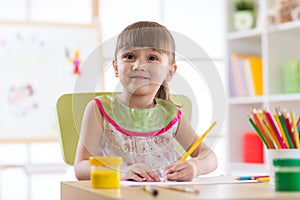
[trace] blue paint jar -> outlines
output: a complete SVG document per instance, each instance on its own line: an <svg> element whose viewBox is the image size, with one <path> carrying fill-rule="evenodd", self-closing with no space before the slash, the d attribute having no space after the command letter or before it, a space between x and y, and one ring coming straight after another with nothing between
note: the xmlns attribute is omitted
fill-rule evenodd
<svg viewBox="0 0 300 200"><path fill-rule="evenodd" d="M274 159L273 162L275 173L275 185L276 191L300 191L300 156L299 154L299 159L292 159L288 158L284 159Z"/></svg>

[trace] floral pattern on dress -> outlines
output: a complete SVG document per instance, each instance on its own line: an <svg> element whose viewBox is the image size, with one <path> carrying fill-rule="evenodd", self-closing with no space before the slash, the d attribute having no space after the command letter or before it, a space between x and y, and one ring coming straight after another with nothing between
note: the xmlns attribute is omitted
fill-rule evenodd
<svg viewBox="0 0 300 200"><path fill-rule="evenodd" d="M159 168L164 167L179 160L180 156L176 150L174 146L175 135L178 125L178 121L170 128L164 132L158 135L154 136L132 136L124 133L119 130L106 119L103 116L103 125L104 131L101 137L100 142L99 156L121 156L123 159L123 166L130 165L137 163L143 163L150 167L153 171L157 171Z"/></svg>

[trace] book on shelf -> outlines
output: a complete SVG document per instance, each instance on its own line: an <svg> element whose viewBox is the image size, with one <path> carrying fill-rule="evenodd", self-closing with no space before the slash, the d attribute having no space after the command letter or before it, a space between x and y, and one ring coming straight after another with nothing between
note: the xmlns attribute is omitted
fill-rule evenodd
<svg viewBox="0 0 300 200"><path fill-rule="evenodd" d="M232 97L239 96L258 96L263 94L262 73L262 61L261 56L247 54L235 53L231 53L229 60L229 68L230 88L230 92Z"/></svg>
<svg viewBox="0 0 300 200"><path fill-rule="evenodd" d="M231 56L228 60L229 66L228 71L229 69L229 78L230 94L232 96L238 96L237 91L237 90L234 78L233 69L231 60Z"/></svg>

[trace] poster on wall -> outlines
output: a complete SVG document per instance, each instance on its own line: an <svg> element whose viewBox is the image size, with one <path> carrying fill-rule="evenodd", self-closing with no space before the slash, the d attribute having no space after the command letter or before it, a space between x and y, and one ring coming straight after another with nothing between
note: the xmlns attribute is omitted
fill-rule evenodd
<svg viewBox="0 0 300 200"><path fill-rule="evenodd" d="M3 25L0 28L0 78L1 82L0 87L0 137L10 138L45 137L57 136L57 128L55 104L59 96L64 93L74 92L74 84L78 76L80 76L80 67L89 54L97 47L98 37L97 30L92 28L72 27L57 27L35 26L15 25L11 26Z"/></svg>

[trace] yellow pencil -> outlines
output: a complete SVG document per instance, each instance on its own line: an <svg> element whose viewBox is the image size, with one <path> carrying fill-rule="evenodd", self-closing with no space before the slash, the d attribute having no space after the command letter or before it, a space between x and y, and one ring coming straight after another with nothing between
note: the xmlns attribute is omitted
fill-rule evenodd
<svg viewBox="0 0 300 200"><path fill-rule="evenodd" d="M274 141L273 142L276 150L277 147L277 149L281 149L281 147L274 133L267 123L264 121L263 120L262 124L265 129L267 134L268 134L268 137L272 140L270 141Z"/></svg>
<svg viewBox="0 0 300 200"><path fill-rule="evenodd" d="M190 154L197 148L206 136L210 131L216 124L215 120L212 124L207 130L194 144L185 154L180 160L180 162L185 161Z"/></svg>
<svg viewBox="0 0 300 200"><path fill-rule="evenodd" d="M297 127L295 119L295 116L293 112L291 112L292 124L294 130L293 134L294 133L295 142L296 144L296 148L300 148L299 136Z"/></svg>
<svg viewBox="0 0 300 200"><path fill-rule="evenodd" d="M278 110L279 109L275 108L276 112L274 115L274 117L280 130L282 136L285 143L288 149L289 147L290 149L290 145L287 138L283 128L280 121L278 114Z"/></svg>
<svg viewBox="0 0 300 200"><path fill-rule="evenodd" d="M264 177L256 179L257 180L260 182L267 182L271 179L268 177Z"/></svg>

